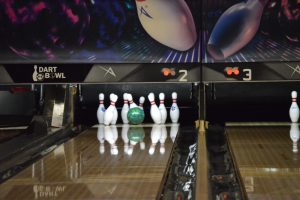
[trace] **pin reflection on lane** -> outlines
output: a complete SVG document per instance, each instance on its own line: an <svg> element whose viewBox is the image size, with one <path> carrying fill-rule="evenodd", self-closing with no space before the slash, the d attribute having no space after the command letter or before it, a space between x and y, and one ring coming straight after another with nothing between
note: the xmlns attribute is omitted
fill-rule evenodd
<svg viewBox="0 0 300 200"><path fill-rule="evenodd" d="M99 147L99 153L102 154L105 152L105 148L104 144L105 140L104 129L104 125L99 124L101 125L98 126L97 137L98 141L100 142Z"/></svg>
<svg viewBox="0 0 300 200"><path fill-rule="evenodd" d="M173 143L174 142L179 130L179 124L174 123L169 126L164 124L152 124L151 129L150 135L151 143L147 144L144 142L145 138L145 131L143 126L132 126L128 124L122 124L121 133L121 140L124 145L123 149L124 154L131 156L134 152L134 150L138 144L139 150L142 151L148 148L149 155L154 155L156 150L157 144L160 143L159 150L160 154L165 154L166 150L165 143L168 137L168 131L167 127L169 127L170 134L169 136ZM110 148L110 155L118 155L119 151L118 146L120 147L120 143L117 141L119 137L118 133L118 129L116 125L107 126L99 124L97 132L97 138L99 142L99 153L100 155L105 153L105 140L109 144Z"/></svg>
<svg viewBox="0 0 300 200"><path fill-rule="evenodd" d="M155 123L152 127L151 134L151 141L152 143L149 149L149 154L152 155L155 153L155 150L157 143L159 140L161 136L161 129L160 125L156 124Z"/></svg>
<svg viewBox="0 0 300 200"><path fill-rule="evenodd" d="M121 133L124 144L124 153L127 154L128 152L129 144L129 140L127 134L130 127L129 124L123 124L122 127L122 131Z"/></svg>
<svg viewBox="0 0 300 200"><path fill-rule="evenodd" d="M174 122L171 126L170 133L170 139L171 137L173 144L175 140L179 129L179 124L175 123Z"/></svg>
<svg viewBox="0 0 300 200"><path fill-rule="evenodd" d="M111 125L113 126L105 126L104 131L105 136L105 140L110 144L111 154L112 155L118 155L118 149L116 143L115 145L117 138L118 140L118 134L117 129L115 125Z"/></svg>
<svg viewBox="0 0 300 200"><path fill-rule="evenodd" d="M291 123L290 133L290 137L293 143L293 145L292 152L297 153L298 151L298 142L300 134L299 125L298 123Z"/></svg>

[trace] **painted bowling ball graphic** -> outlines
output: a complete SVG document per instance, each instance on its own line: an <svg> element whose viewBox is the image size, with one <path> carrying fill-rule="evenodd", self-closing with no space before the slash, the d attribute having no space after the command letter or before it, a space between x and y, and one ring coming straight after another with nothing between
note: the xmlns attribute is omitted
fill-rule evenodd
<svg viewBox="0 0 300 200"><path fill-rule="evenodd" d="M294 43L300 43L300 4L299 0L282 0L281 3L281 8L279 13L278 16L279 23L281 28L279 29L284 32L283 33L287 40Z"/></svg>
<svg viewBox="0 0 300 200"><path fill-rule="evenodd" d="M75 48L83 44L90 20L90 16L87 8L86 1L82 0L25 0L21 1L15 0L0 0L0 23L1 21L0 34L3 39L4 37L8 48L18 55L27 58L39 58L54 59L60 51L63 51L71 54Z"/></svg>
<svg viewBox="0 0 300 200"><path fill-rule="evenodd" d="M116 0L94 0L94 3L90 5L91 21L89 30L88 35L89 40L88 41L88 45L94 48L106 48L112 45L121 38L122 34L123 35L126 23L126 16L124 6L120 1Z"/></svg>
<svg viewBox="0 0 300 200"><path fill-rule="evenodd" d="M261 25L261 32L266 35L278 37L285 37L289 42L294 43L299 43L300 39L300 3L297 2L297 0L270 0L266 6L263 15Z"/></svg>
<svg viewBox="0 0 300 200"><path fill-rule="evenodd" d="M135 125L140 124L143 122L145 116L144 112L141 108L137 107L133 108L131 108L128 112L127 116L130 123Z"/></svg>
<svg viewBox="0 0 300 200"><path fill-rule="evenodd" d="M143 140L145 136L144 129L141 127L132 127L128 130L128 134L127 135L129 140L137 143L143 141Z"/></svg>
<svg viewBox="0 0 300 200"><path fill-rule="evenodd" d="M65 59L82 49L90 47L105 48L113 44L121 37L125 26L126 18L124 8L124 4L116 0L94 0L92 1L82 0L0 0L0 38L0 42L4 47L9 49L15 54L26 59L53 60L58 59Z"/></svg>

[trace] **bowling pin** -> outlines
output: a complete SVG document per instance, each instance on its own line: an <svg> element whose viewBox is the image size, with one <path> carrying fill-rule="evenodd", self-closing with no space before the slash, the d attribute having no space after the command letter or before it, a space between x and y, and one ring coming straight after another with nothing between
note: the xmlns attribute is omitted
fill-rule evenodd
<svg viewBox="0 0 300 200"><path fill-rule="evenodd" d="M162 44L177 50L181 51L185 51L191 48L195 43L197 38L196 34L196 30L193 17L190 10L188 6L184 0L136 0L137 10L139 19L145 31L154 39Z"/></svg>
<svg viewBox="0 0 300 200"><path fill-rule="evenodd" d="M165 142L167 138L167 130L165 124L160 125L161 127L161 136L159 140L160 142L160 154L164 154L165 152Z"/></svg>
<svg viewBox="0 0 300 200"><path fill-rule="evenodd" d="M238 3L226 10L218 20L213 29L208 42L207 46L207 50L212 57L217 60L222 60L232 55L241 49L250 42L255 35L260 25L261 18L264 8L268 1L269 0L249 0L246 2L242 1L241 3Z"/></svg>
<svg viewBox="0 0 300 200"><path fill-rule="evenodd" d="M118 112L116 106L114 106L114 111L113 109L114 114L113 112L113 118L111 124L114 125L117 123L118 116ZM115 96L117 96L116 94Z"/></svg>
<svg viewBox="0 0 300 200"><path fill-rule="evenodd" d="M104 129L104 125L101 125L101 123L98 127L97 134L97 138L100 143L99 149L99 153L102 154L105 152L105 148L104 144L105 138Z"/></svg>
<svg viewBox="0 0 300 200"><path fill-rule="evenodd" d="M129 145L128 142L129 144L128 134L129 128L130 128L128 124L123 124L122 127L122 131L121 133L124 144L124 152L127 153Z"/></svg>
<svg viewBox="0 0 300 200"><path fill-rule="evenodd" d="M160 125L156 124L155 123L152 127L151 132L151 144L149 150L149 154L152 155L154 154L156 145L158 142L161 136L161 129Z"/></svg>
<svg viewBox="0 0 300 200"><path fill-rule="evenodd" d="M116 144L115 144L118 137L117 132L116 130L115 132L116 126L114 125L112 126L105 126L104 129L105 137L106 141L110 144L111 150L111 155L116 155L118 154L118 150Z"/></svg>
<svg viewBox="0 0 300 200"><path fill-rule="evenodd" d="M170 111L170 116L172 123L177 123L180 115L180 113L177 103L177 94L178 93L174 92L172 94L172 101L173 101Z"/></svg>
<svg viewBox="0 0 300 200"><path fill-rule="evenodd" d="M127 96L129 104L130 109L137 107L139 107L134 103L133 98L131 94L127 94Z"/></svg>
<svg viewBox="0 0 300 200"><path fill-rule="evenodd" d="M145 97L143 96L142 95L139 99L139 109L140 107L143 111L144 110L143 107L143 105L145 101Z"/></svg>
<svg viewBox="0 0 300 200"><path fill-rule="evenodd" d="M160 93L159 95L160 103L159 108L161 115L162 119L161 123L164 124L165 124L167 117L167 112L166 108L164 104L165 95L164 93Z"/></svg>
<svg viewBox="0 0 300 200"><path fill-rule="evenodd" d="M290 137L293 143L293 147L292 150L294 153L298 152L298 148L297 144L300 136L300 132L299 127L297 123L293 123L291 124L290 133Z"/></svg>
<svg viewBox="0 0 300 200"><path fill-rule="evenodd" d="M289 111L289 114L291 121L295 123L298 122L299 116L299 108L297 104L297 93L296 91L292 91L291 95L292 99L292 103Z"/></svg>
<svg viewBox="0 0 300 200"><path fill-rule="evenodd" d="M116 107L115 109L115 104L118 98L118 96L114 94L110 94L110 105L106 110L104 114L104 124L108 126L110 124L111 124L114 117L115 111Z"/></svg>
<svg viewBox="0 0 300 200"><path fill-rule="evenodd" d="M129 109L128 101L127 97L127 93L124 93L123 96L124 104L121 111L121 116L123 123L124 124L128 124L129 122L127 116Z"/></svg>
<svg viewBox="0 0 300 200"><path fill-rule="evenodd" d="M97 112L97 116L98 122L99 124L103 124L104 122L104 115L105 111L104 100L104 95L105 94L101 93L99 95L99 104Z"/></svg>
<svg viewBox="0 0 300 200"><path fill-rule="evenodd" d="M148 98L150 102L151 106L150 110L150 114L155 124L160 124L162 119L162 117L160 111L157 106L155 102L155 98L154 93L150 93L148 96Z"/></svg>
<svg viewBox="0 0 300 200"><path fill-rule="evenodd" d="M170 137L173 143L174 143L175 140L178 133L179 128L179 124L175 123L173 123L172 125L171 123L170 133Z"/></svg>

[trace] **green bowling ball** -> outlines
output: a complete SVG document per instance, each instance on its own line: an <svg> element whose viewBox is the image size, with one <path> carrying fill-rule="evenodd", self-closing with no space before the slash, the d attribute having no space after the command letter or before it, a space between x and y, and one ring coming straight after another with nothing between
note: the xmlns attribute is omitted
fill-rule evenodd
<svg viewBox="0 0 300 200"><path fill-rule="evenodd" d="M141 127L130 127L129 131L128 129L128 133L127 135L129 140L133 141L139 143L137 142L143 141L143 140L145 136L144 129Z"/></svg>
<svg viewBox="0 0 300 200"><path fill-rule="evenodd" d="M128 112L127 116L130 123L136 125L141 124L143 121L145 116L144 112L141 108L137 107L133 108L131 108Z"/></svg>

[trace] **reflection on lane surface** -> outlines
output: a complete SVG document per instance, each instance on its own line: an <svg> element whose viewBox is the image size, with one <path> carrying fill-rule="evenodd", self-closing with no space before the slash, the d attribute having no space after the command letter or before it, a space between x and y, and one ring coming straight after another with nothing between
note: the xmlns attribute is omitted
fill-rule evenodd
<svg viewBox="0 0 300 200"><path fill-rule="evenodd" d="M249 199L299 199L300 167L300 156L298 151L299 131L299 124L292 122L290 126L268 126L226 127L229 141L235 160L236 165L239 170L245 190Z"/></svg>
<svg viewBox="0 0 300 200"><path fill-rule="evenodd" d="M89 129L80 135L55 149L54 151L24 170L15 177L0 185L0 199L90 199L155 199L161 183L173 145L172 139L175 137L179 129L179 124L174 125L154 125L145 127L125 125L119 126L99 126ZM150 156L150 148L153 152Z"/></svg>

